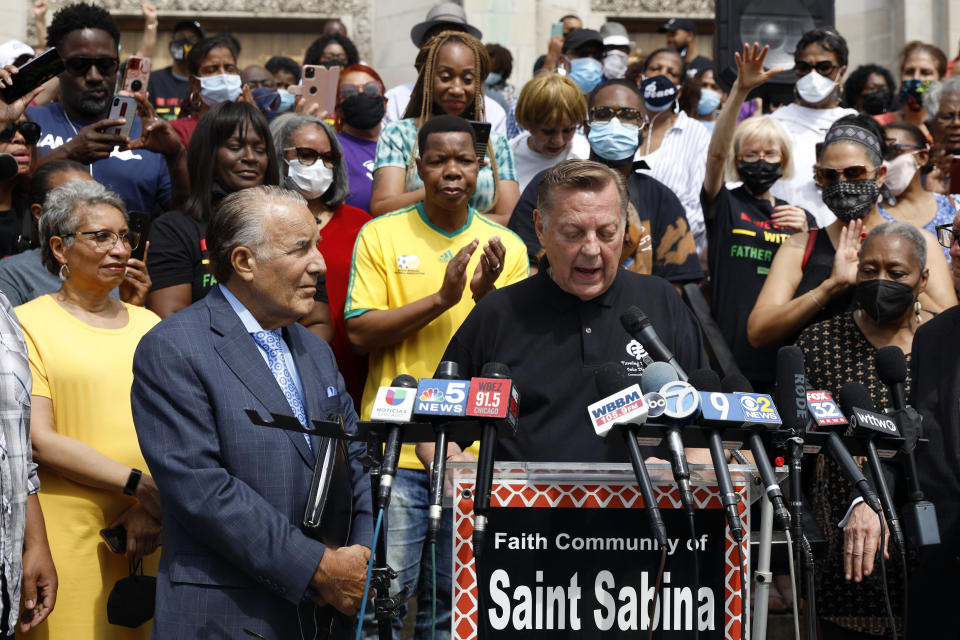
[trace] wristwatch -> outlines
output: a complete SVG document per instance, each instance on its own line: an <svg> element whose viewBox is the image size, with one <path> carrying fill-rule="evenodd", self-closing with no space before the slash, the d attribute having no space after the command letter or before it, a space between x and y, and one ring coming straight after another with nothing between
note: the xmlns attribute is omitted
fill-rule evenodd
<svg viewBox="0 0 960 640"><path fill-rule="evenodd" d="M142 471L132 468L126 483L123 489L123 493L131 496L135 494L142 475Z"/></svg>

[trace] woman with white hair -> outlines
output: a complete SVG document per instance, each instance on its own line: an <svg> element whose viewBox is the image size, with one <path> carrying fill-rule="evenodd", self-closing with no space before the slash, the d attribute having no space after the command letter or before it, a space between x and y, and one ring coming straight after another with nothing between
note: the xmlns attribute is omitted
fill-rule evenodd
<svg viewBox="0 0 960 640"><path fill-rule="evenodd" d="M745 45L742 56L737 55L739 74L716 123L708 151L705 179L701 196L708 237L709 270L711 274L712 311L740 368L757 388L767 388L773 383L776 344L760 349L753 347L747 339L747 319L764 283L775 253L783 241L795 232L804 232L816 224L811 214L772 196L769 190L778 179L793 176L793 161L789 136L777 121L767 116L749 118L737 126L737 115L749 92L766 81L773 73L762 69L768 46L761 50L756 43L751 48ZM725 173L730 180L742 181L743 185L731 191L724 186Z"/></svg>

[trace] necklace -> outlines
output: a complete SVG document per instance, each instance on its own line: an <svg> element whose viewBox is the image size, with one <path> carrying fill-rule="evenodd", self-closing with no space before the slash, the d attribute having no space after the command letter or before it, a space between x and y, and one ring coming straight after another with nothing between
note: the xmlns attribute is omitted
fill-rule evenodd
<svg viewBox="0 0 960 640"><path fill-rule="evenodd" d="M79 132L72 120L67 114L65 109L61 103L60 107L65 121L73 132L75 137L79 136ZM88 167L91 177L93 177L93 163L89 163Z"/></svg>

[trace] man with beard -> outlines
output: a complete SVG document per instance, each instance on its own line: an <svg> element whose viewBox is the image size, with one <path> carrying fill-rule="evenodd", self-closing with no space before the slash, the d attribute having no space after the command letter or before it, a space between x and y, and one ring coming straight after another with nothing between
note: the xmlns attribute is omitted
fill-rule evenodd
<svg viewBox="0 0 960 640"><path fill-rule="evenodd" d="M59 75L61 102L27 108L28 118L40 125L43 134L38 144L40 163L68 159L87 165L92 176L106 187L120 194L129 210L161 213L170 203L173 191L183 193L185 184L178 176L185 176L185 150L168 129L169 125L157 119L143 125L143 137L130 146L130 141L141 137L142 120L134 114L129 115L133 120L129 138L114 134L113 130L127 121L123 119L108 119L119 67L119 30L112 16L104 9L83 3L65 6L56 13L48 31L47 45L57 48L66 65L66 70ZM171 186L171 175L178 181Z"/></svg>
<svg viewBox="0 0 960 640"><path fill-rule="evenodd" d="M591 148L590 159L604 164L619 171L625 177L629 196L627 223L619 266L638 273L657 275L679 286L686 282L701 279L703 275L698 259L693 235L689 227L683 207L676 195L656 179L635 171L633 157L640 143L640 126L642 119L642 97L634 82L618 79L605 82L588 97L588 122L585 127ZM534 177L524 190L511 218L508 226L524 240L533 266L543 256L543 250L534 228L533 212L537 206L538 189L545 170Z"/></svg>

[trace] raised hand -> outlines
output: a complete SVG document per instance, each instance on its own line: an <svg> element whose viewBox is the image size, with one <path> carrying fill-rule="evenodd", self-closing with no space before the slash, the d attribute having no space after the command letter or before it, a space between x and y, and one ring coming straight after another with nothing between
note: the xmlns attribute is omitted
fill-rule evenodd
<svg viewBox="0 0 960 640"><path fill-rule="evenodd" d="M120 286L120 299L129 304L137 306L144 306L152 284L145 262L149 243L147 241L143 261L132 258L128 260L124 279Z"/></svg>
<svg viewBox="0 0 960 640"><path fill-rule="evenodd" d="M793 205L781 205L774 208L774 212L771 216L775 227L790 230L794 232L808 232L808 226L807 218L804 210Z"/></svg>
<svg viewBox="0 0 960 640"><path fill-rule="evenodd" d="M75 137L64 145L68 157L83 164L89 164L109 157L115 147L119 146L124 147L129 144L129 137L104 132L108 129L120 126L127 122L123 118L101 120L80 129Z"/></svg>
<svg viewBox="0 0 960 640"><path fill-rule="evenodd" d="M129 143L128 149L143 149L156 152L166 156L174 155L184 150L184 146L170 123L156 116L154 109L148 100L145 93L128 93L137 100L138 106L137 112L141 119L141 133L139 137Z"/></svg>
<svg viewBox="0 0 960 640"><path fill-rule="evenodd" d="M735 51L734 55L738 68L738 76L736 81L742 89L749 91L766 83L769 79L782 71L782 67L778 67L768 70L764 70L763 64L770 47L766 45L761 49L759 43L754 42L752 48L748 43L744 43L742 54Z"/></svg>
<svg viewBox="0 0 960 640"><path fill-rule="evenodd" d="M450 308L457 304L461 299L467 283L466 268L469 261L479 243L478 239L474 239L471 243L461 248L453 258L448 262L443 282L438 293L443 308Z"/></svg>
<svg viewBox="0 0 960 640"><path fill-rule="evenodd" d="M18 119L33 99L44 89L42 85L35 88L22 97L10 104L8 104L0 100L0 127L4 127ZM13 65L8 65L4 67L0 67L0 88L8 87L13 85L13 76L18 73L18 68Z"/></svg>
<svg viewBox="0 0 960 640"><path fill-rule="evenodd" d="M838 245L836 251L832 271L830 276L838 284L845 286L852 286L856 284L859 262L859 252L863 230L863 221L858 219L852 221L846 226L842 228Z"/></svg>
<svg viewBox="0 0 960 640"><path fill-rule="evenodd" d="M474 299L478 300L495 288L495 282L502 272L504 263L506 250L499 237L493 237L484 248L479 262L472 277L470 284Z"/></svg>

